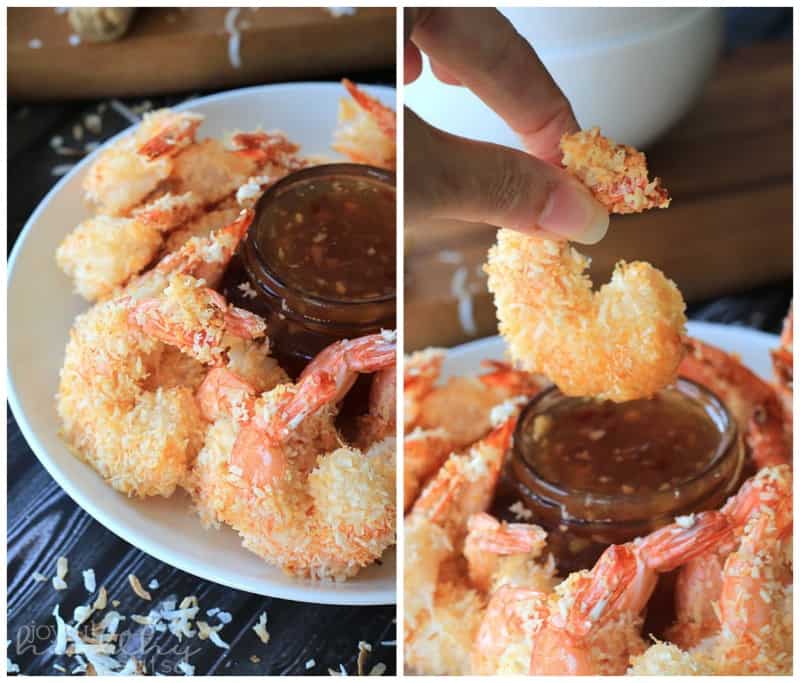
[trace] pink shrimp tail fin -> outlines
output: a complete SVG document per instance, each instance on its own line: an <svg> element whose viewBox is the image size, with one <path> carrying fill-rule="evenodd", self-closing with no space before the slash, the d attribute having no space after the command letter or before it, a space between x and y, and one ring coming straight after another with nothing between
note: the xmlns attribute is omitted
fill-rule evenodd
<svg viewBox="0 0 800 683"><path fill-rule="evenodd" d="M335 399L337 392L336 381L332 375L322 370L311 374L301 381L296 392L280 410L278 414L268 428L279 440L295 429L309 416Z"/></svg>
<svg viewBox="0 0 800 683"><path fill-rule="evenodd" d="M358 106L370 115L387 137L394 138L396 129L396 113L376 99L367 94L361 90L351 81L343 78L342 83Z"/></svg>
<svg viewBox="0 0 800 683"><path fill-rule="evenodd" d="M510 447L515 427L518 419L518 415L514 415L506 420L494 429L484 440L487 445L505 451Z"/></svg>
<svg viewBox="0 0 800 683"><path fill-rule="evenodd" d="M635 552L627 545L611 545L603 553L592 570L590 579L585 586L578 591L567 619L568 633L580 638L585 636L611 613L617 601L621 598L636 575L638 568L638 562Z"/></svg>
<svg viewBox="0 0 800 683"><path fill-rule="evenodd" d="M185 146L194 141L196 131L203 121L203 117L195 115L185 115L163 128L149 140L138 148L137 153L152 161L164 156L174 156Z"/></svg>
<svg viewBox="0 0 800 683"><path fill-rule="evenodd" d="M657 530L646 537L640 547L642 556L649 568L659 572L670 571L712 549L730 543L733 539L733 529L727 516L719 511L706 511L679 520L680 521Z"/></svg>

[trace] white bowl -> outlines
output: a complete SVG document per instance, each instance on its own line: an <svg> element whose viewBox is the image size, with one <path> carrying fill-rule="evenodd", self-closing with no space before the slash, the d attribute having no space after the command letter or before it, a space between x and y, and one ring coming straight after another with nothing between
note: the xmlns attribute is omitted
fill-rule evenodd
<svg viewBox="0 0 800 683"><path fill-rule="evenodd" d="M722 43L722 10L711 8L525 8L503 10L521 34L527 38L570 101L582 127L600 126L604 133L621 142L645 149L686 113L700 93L718 57ZM426 66L421 77L404 91L406 104L433 125L456 134L519 148L520 142L500 118L465 88L441 84Z"/></svg>
<svg viewBox="0 0 800 683"><path fill-rule="evenodd" d="M361 605L395 603L395 550L387 551L381 565L373 565L346 583L301 581L287 576L244 549L232 529L205 530L190 509L188 497L179 493L169 499L132 500L114 491L89 467L71 455L60 438L54 398L68 333L76 314L86 309L88 304L73 293L71 283L56 266L54 254L57 244L77 223L88 216L80 188L84 174L98 150L56 184L33 213L15 245L9 262L8 299L8 390L11 407L25 438L46 469L75 501L103 525L133 545L167 563L198 576L240 590L304 602ZM337 117L338 102L346 90L334 83L303 83L266 86L236 90L192 101L175 109L191 109L207 116L199 134L218 136L237 128L281 129L307 153L333 155L330 144ZM391 88L368 86L366 90L395 107L395 91Z"/></svg>

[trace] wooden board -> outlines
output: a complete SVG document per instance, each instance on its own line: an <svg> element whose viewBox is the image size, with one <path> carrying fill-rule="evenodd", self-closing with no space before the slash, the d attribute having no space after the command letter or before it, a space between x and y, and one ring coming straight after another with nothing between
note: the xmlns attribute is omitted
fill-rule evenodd
<svg viewBox="0 0 800 683"><path fill-rule="evenodd" d="M8 88L10 97L31 100L39 99L137 96L225 88L275 81L341 75L371 69L395 66L395 10L391 8L358 8L353 15L336 17L325 8L242 8L235 21L241 36L239 69L232 64L229 54L229 34L224 26L228 8L140 8L127 35L114 43L70 45L72 30L65 15L56 13L53 8L10 8L8 12ZM30 47L32 41L41 41L38 49Z"/></svg>
<svg viewBox="0 0 800 683"><path fill-rule="evenodd" d="M674 201L668 210L613 217L609 233L600 245L580 249L593 258L591 274L596 283L606 282L617 260L646 260L660 268L677 283L688 302L742 290L788 277L792 274L792 48L789 42L751 46L724 59L694 109L648 153L648 164L670 190ZM495 313L481 268L496 231L491 226L452 222L406 226L406 253L405 342L407 351L430 345L450 346L473 338L497 333ZM454 275L465 268L475 324L474 334L465 331L453 292Z"/></svg>

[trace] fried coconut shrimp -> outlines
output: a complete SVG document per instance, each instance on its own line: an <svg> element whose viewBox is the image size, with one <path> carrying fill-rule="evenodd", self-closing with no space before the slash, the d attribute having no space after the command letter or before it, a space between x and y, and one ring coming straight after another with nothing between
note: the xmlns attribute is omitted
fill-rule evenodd
<svg viewBox="0 0 800 683"><path fill-rule="evenodd" d="M395 442L390 436L369 443L364 451L343 444L334 422L337 403L351 387L358 373L374 373L394 365L394 341L381 334L348 341L338 342L320 355L309 372L295 384L286 383L260 395L237 374L223 370L210 373L199 393L203 413L214 422L192 470L188 486L199 515L210 526L229 525L242 535L244 546L293 575L317 578L346 579L377 559L395 539Z"/></svg>
<svg viewBox="0 0 800 683"><path fill-rule="evenodd" d="M675 380L684 351L685 304L675 284L646 262L618 263L610 282L595 292L585 272L590 261L565 242L548 240L501 228L485 267L490 291L494 294L500 331L508 343L513 360L523 369L544 374L567 395L600 397L618 402L649 397ZM636 156L629 148L616 147L592 131L562 140L565 166L582 180L612 212L625 213L668 204L665 194L656 181L648 184L643 155Z"/></svg>
<svg viewBox="0 0 800 683"><path fill-rule="evenodd" d="M211 273L225 265L216 260L230 234L222 233L204 241L188 243L183 251L166 260L122 296L96 305L77 318L69 336L56 405L63 425L63 436L75 454L95 468L115 489L132 496L170 495L182 480L202 443L205 426L194 393L203 373L204 354L211 355L201 341L212 338L205 320L191 316L198 303L187 292L201 297L206 291L193 276ZM152 307L153 297L164 297L173 300L172 314L178 322L191 319L197 326L190 332L199 343L185 357L162 341L166 317ZM263 327L252 327L251 313L220 307L213 338L221 344L221 332L225 327L231 335L263 336ZM214 291L206 294L215 306L221 306ZM211 263L203 258L213 254Z"/></svg>
<svg viewBox="0 0 800 683"><path fill-rule="evenodd" d="M471 655L477 639L482 643L488 637L481 627L491 590L496 592L511 587L551 586L552 562L540 566L536 561L543 552L545 535L541 528L530 525L506 525L483 513L491 502L516 420L516 405L511 403L495 413L497 428L462 454L452 454L419 496L405 522L405 662L410 672L431 675L464 674L472 673ZM490 631L500 627L494 622Z"/></svg>
<svg viewBox="0 0 800 683"><path fill-rule="evenodd" d="M350 81L345 78L342 82L352 99L344 99L340 100L339 119L339 127L336 132L333 148L348 157L353 161L394 170L396 162L395 140L396 136L396 116L395 112L361 90Z"/></svg>
<svg viewBox="0 0 800 683"><path fill-rule="evenodd" d="M649 181L645 155L629 146L620 144L602 136L598 127L564 136L561 141L564 167L583 182L592 192L597 200L605 206L609 212L619 214L636 213L653 208L667 208L671 201L666 189L662 187L660 178Z"/></svg>
<svg viewBox="0 0 800 683"><path fill-rule="evenodd" d="M733 355L693 338L686 338L688 353L679 367L680 375L707 387L722 399L735 418L753 461L757 468L792 462L791 400L788 400L788 414L784 407L787 402L782 396L782 390L767 383L746 367Z"/></svg>
<svg viewBox="0 0 800 683"><path fill-rule="evenodd" d="M676 583L675 595L677 619L667 632L667 637L684 650L716 667L719 673L778 673L792 671L786 654L791 652L792 633L791 608L792 473L788 465L766 467L744 483L740 490L721 509L733 530L733 539L716 545L681 568Z"/></svg>

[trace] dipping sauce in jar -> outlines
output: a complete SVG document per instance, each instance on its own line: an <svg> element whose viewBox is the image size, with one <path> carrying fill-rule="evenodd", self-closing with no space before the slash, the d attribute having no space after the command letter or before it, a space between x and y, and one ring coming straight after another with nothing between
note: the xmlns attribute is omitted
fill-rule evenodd
<svg viewBox="0 0 800 683"><path fill-rule="evenodd" d="M272 352L290 374L297 375L311 358L333 342L395 328L396 303L396 198L393 173L362 164L326 164L305 169L285 177L267 190L257 204L255 218L241 247L238 261L229 268L223 284L225 296L232 302L266 318Z"/></svg>
<svg viewBox="0 0 800 683"><path fill-rule="evenodd" d="M337 301L368 301L394 295L396 275L395 260L395 190L369 176L341 175L322 175L293 181L290 191L277 193L266 201L261 209L255 236L258 249L270 270L291 288L310 296Z"/></svg>
<svg viewBox="0 0 800 683"><path fill-rule="evenodd" d="M509 504L519 501L533 513L530 521L548 529L548 549L553 552L562 571L567 572L591 567L604 549L612 543L622 544L671 522L678 516L720 507L741 482L744 454L734 421L723 404L708 389L680 378L673 387L666 388L652 399L618 403L566 397L553 387L539 395L523 410L516 429L511 459L506 468L496 509L507 518Z"/></svg>
<svg viewBox="0 0 800 683"><path fill-rule="evenodd" d="M566 399L555 404L549 411L534 416L516 436L521 439L532 465L543 478L564 489L604 494L643 494L673 489L707 468L715 456L721 437L718 425L701 404L687 400L682 394L667 390L648 400L638 400L621 404L582 398Z"/></svg>

